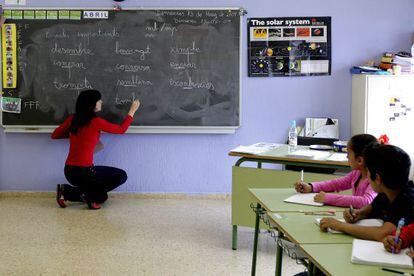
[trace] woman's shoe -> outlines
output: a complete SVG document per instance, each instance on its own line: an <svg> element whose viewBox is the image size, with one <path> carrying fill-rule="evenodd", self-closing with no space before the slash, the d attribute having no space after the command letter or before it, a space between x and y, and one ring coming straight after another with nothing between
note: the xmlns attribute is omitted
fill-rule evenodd
<svg viewBox="0 0 414 276"><path fill-rule="evenodd" d="M66 200L65 199L63 194L64 186L63 184L57 184L57 187L56 200L58 204L61 208L65 208L67 207L65 203Z"/></svg>
<svg viewBox="0 0 414 276"><path fill-rule="evenodd" d="M90 210L91 209L96 210L101 208L101 205L100 204L95 202L90 202L90 201L87 203Z"/></svg>

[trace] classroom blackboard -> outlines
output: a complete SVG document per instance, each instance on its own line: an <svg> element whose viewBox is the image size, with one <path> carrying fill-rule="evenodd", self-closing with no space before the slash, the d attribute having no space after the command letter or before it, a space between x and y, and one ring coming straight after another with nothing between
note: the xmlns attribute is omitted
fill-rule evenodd
<svg viewBox="0 0 414 276"><path fill-rule="evenodd" d="M240 9L173 9L165 10L156 9L152 10L96 10L80 11L78 18L64 17L57 11L58 18L54 19L21 18L23 19L8 18L5 23L16 23L17 38L18 79L16 89L3 89L4 96L21 98L21 114L2 113L2 124L6 127L18 127L55 126L62 122L69 114L73 113L76 99L80 91L87 89L98 89L103 95L103 110L99 115L112 122L120 123L128 111L132 99L138 98L141 102L141 108L135 117L132 125L138 128L153 127L164 127L205 128L224 127L237 128L240 120L240 20Z"/></svg>

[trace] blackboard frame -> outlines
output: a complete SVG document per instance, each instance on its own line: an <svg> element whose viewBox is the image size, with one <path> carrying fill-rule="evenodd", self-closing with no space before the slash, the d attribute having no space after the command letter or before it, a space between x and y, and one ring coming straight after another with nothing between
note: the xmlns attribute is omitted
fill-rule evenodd
<svg viewBox="0 0 414 276"><path fill-rule="evenodd" d="M242 72L242 49L243 33L242 29L243 17L246 13L244 9L240 7L126 7L121 10L204 10L227 11L239 11L239 60L238 64L239 68L239 80L238 78L239 87L238 96L239 94L238 109L239 114L238 123L236 126L131 126L127 132L128 133L143 133L154 134L158 133L165 134L171 133L172 134L204 134L230 134L235 133L236 129L241 126L242 114L241 110ZM50 133L57 127L50 125L8 125L3 123L3 112L0 112L0 123L6 133ZM87 10L103 10L107 11L113 9L109 7L8 7L6 6L2 9L21 10L78 10L82 11ZM0 73L2 76L2 68L0 65ZM0 85L2 89L2 81L0 80Z"/></svg>

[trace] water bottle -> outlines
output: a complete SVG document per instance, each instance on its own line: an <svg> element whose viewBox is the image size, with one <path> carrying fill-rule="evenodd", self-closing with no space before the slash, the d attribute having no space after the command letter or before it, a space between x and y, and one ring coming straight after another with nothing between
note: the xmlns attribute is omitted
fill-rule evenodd
<svg viewBox="0 0 414 276"><path fill-rule="evenodd" d="M413 59L414 57L414 41L411 48L411 55Z"/></svg>
<svg viewBox="0 0 414 276"><path fill-rule="evenodd" d="M289 130L288 137L288 141L289 147L293 148L293 149L297 147L297 137L298 135L296 125L296 121L294 120L292 120L290 129Z"/></svg>

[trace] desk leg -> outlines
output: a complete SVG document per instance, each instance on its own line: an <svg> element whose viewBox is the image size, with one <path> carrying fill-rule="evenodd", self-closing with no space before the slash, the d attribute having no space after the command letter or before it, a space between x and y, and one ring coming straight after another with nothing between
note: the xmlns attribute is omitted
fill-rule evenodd
<svg viewBox="0 0 414 276"><path fill-rule="evenodd" d="M278 239L276 251L276 262L275 275L277 276L281 276L282 274L282 265L283 249L281 245L281 243L279 243L279 239L283 238L283 234L279 229L278 232Z"/></svg>
<svg viewBox="0 0 414 276"><path fill-rule="evenodd" d="M315 267L314 265L309 259L308 270L308 274L311 275L315 275L315 269L314 271Z"/></svg>
<svg viewBox="0 0 414 276"><path fill-rule="evenodd" d="M237 250L237 225L233 225L232 240L232 248L233 250Z"/></svg>
<svg viewBox="0 0 414 276"><path fill-rule="evenodd" d="M256 261L257 255L258 241L259 227L261 208L261 206L258 202L255 210L256 214L255 228L254 241L253 254L252 265L252 269L251 274L253 276L256 274Z"/></svg>

